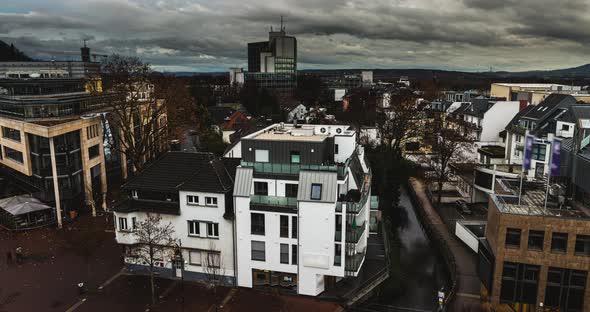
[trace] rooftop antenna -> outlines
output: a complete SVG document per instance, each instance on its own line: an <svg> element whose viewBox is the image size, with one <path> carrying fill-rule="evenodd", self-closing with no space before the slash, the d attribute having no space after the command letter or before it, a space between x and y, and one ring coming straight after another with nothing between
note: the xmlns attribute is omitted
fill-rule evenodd
<svg viewBox="0 0 590 312"><path fill-rule="evenodd" d="M281 15L281 31L284 31L283 20L283 15Z"/></svg>

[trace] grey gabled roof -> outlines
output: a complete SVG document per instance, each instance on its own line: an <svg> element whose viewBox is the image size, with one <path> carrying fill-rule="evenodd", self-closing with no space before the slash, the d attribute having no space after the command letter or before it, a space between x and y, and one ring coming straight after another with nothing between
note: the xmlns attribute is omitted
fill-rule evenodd
<svg viewBox="0 0 590 312"><path fill-rule="evenodd" d="M297 199L299 201L304 201L325 202L332 203L336 202L337 196L337 172L311 171L300 171L298 192ZM311 200L311 188L312 184L322 184L321 200Z"/></svg>
<svg viewBox="0 0 590 312"><path fill-rule="evenodd" d="M253 172L252 168L239 167L236 169L235 180L234 191L233 195L240 197L249 197L251 192Z"/></svg>
<svg viewBox="0 0 590 312"><path fill-rule="evenodd" d="M553 93L546 98L533 109L529 111L524 115L522 117L531 119L541 121L545 119L552 114L554 110L560 107L566 107L570 105L575 104L577 101L573 96L565 94L559 94Z"/></svg>

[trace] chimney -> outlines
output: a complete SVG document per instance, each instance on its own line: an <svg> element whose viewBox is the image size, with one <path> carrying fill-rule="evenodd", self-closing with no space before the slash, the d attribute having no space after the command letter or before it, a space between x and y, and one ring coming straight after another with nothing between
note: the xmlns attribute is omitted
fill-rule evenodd
<svg viewBox="0 0 590 312"><path fill-rule="evenodd" d="M526 108L529 104L527 100L520 100L519 103L520 103L519 106L519 111L521 111Z"/></svg>

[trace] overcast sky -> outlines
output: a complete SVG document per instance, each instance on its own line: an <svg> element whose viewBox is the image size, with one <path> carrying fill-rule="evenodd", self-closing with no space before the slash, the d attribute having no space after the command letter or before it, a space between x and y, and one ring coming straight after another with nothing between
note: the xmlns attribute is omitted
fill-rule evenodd
<svg viewBox="0 0 590 312"><path fill-rule="evenodd" d="M138 55L161 71L224 71L229 67L247 67L247 42L266 40L270 25L277 27L283 14L287 32L298 37L299 69L350 68L432 68L476 71L501 70L553 69L578 66L590 62L590 0L393 0L249 0L2 0L0 7L0 40L11 42L31 56L44 59L54 58L59 59L78 57L82 39L87 38L94 53L116 53Z"/></svg>

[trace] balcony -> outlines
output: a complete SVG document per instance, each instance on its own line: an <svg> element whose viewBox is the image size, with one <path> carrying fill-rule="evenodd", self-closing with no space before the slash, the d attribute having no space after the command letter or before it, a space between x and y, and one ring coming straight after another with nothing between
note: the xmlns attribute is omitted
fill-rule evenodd
<svg viewBox="0 0 590 312"><path fill-rule="evenodd" d="M250 203L256 205L270 206L277 207L297 207L297 198L291 197L268 196L262 195L251 195L250 199Z"/></svg>
<svg viewBox="0 0 590 312"><path fill-rule="evenodd" d="M349 243L358 243L360 239L363 235L365 231L366 227L366 221L365 221L360 225L358 225L355 227L352 226L347 224L346 227L346 242Z"/></svg>
<svg viewBox="0 0 590 312"><path fill-rule="evenodd" d="M315 165L293 164L266 163L258 162L253 162L241 161L241 166L245 167L249 167L253 168L256 173L277 174L298 175L301 170L326 171L337 172L339 177L343 177L350 162L348 159L344 164L332 165Z"/></svg>
<svg viewBox="0 0 590 312"><path fill-rule="evenodd" d="M346 254L345 261L345 267L346 275L349 276L356 276L360 268L364 261L366 252L366 247L363 251L356 253L355 254L350 256Z"/></svg>

